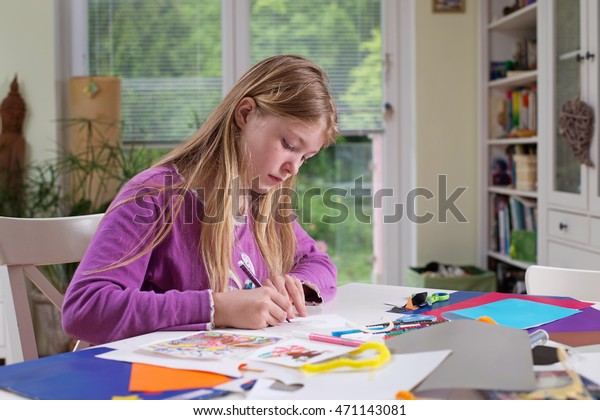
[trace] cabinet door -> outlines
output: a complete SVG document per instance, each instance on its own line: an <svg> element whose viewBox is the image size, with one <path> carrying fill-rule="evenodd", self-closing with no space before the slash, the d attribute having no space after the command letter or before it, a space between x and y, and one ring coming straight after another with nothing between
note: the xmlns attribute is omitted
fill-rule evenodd
<svg viewBox="0 0 600 420"><path fill-rule="evenodd" d="M600 10L597 0L591 0L586 3L586 10L583 11L588 17L585 28L587 36L586 40L585 61L585 70L587 73L586 83L587 101L594 111L594 127L591 140L591 160L594 166L589 168L590 190L590 210L596 215L600 215L600 149L598 143L600 139L599 135L600 131L598 126L600 125L599 98L600 93L598 64L599 56L598 45L600 44L599 37L598 25L600 21Z"/></svg>
<svg viewBox="0 0 600 420"><path fill-rule="evenodd" d="M551 116L549 133L551 140L550 157L551 178L549 184L549 202L564 206L582 209L587 208L587 176L586 167L580 164L566 140L561 133L559 123L562 107L565 102L575 99L582 91L582 69L581 60L577 58L586 53L582 48L582 2L570 0L554 0L553 5L553 36L551 41L552 53L550 80L554 94L550 102L551 109L547 110Z"/></svg>

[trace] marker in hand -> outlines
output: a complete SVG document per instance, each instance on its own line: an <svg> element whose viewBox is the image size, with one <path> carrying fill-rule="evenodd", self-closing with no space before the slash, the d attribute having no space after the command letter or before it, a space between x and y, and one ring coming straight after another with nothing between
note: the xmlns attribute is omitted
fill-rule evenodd
<svg viewBox="0 0 600 420"><path fill-rule="evenodd" d="M262 285L256 276L252 272L244 262L244 261L239 260L238 264L241 269L246 275L254 285L257 289L258 288L262 287Z"/></svg>
<svg viewBox="0 0 600 420"><path fill-rule="evenodd" d="M241 269L246 275L254 285L257 289L258 288L262 287L262 285L258 279L254 274L243 261L239 260L238 264ZM286 321L290 323L290 321L286 316Z"/></svg>

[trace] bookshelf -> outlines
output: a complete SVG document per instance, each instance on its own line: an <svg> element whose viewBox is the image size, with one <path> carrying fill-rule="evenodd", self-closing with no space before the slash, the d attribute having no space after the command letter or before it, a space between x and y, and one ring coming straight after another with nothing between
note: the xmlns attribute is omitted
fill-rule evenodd
<svg viewBox="0 0 600 420"><path fill-rule="evenodd" d="M522 0L486 0L480 3L480 114L479 140L481 181L480 192L480 264L497 273L500 291L520 292L523 288L522 279L525 268L537 262L539 211L543 194L540 193L543 181L537 156L543 156L545 146L539 136L539 119L538 20L539 10L537 2Z"/></svg>
<svg viewBox="0 0 600 420"><path fill-rule="evenodd" d="M533 263L550 266L594 270L600 270L600 78L598 62L600 7L597 0L545 0L531 3L517 1L518 8L505 15L505 8L514 9L515 0L487 0L480 3L480 121L479 134L480 180L479 222L480 264L496 272L499 279L508 278L518 287L525 270ZM571 148L560 127L563 105L572 102L577 98L590 106L594 122L588 152L592 165L583 164ZM520 242L536 247L536 257L521 259L511 251L516 200L535 208L535 241ZM530 126L518 135L509 134L506 125L508 96L515 92L535 92L534 107L525 117ZM514 177L515 156L534 156L527 174L536 173L536 183L519 183L519 177L508 182L505 175L495 173L497 158L512 161L507 170L508 174ZM536 66L523 66L509 73L502 63L526 56L525 63L536 61ZM535 56L527 48L535 38ZM521 291L517 287L507 291Z"/></svg>

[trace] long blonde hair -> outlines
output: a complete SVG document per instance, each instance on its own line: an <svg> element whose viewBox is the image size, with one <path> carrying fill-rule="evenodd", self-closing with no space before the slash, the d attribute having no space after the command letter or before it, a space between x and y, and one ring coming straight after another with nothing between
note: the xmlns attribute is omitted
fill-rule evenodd
<svg viewBox="0 0 600 420"><path fill-rule="evenodd" d="M256 64L243 75L195 134L186 142L165 156L155 166L174 165L185 180L181 186L185 191L200 190L204 206L203 219L208 215L224 215L217 223L203 223L199 247L207 271L211 289L217 292L226 290L232 262L232 252L234 243L235 211L232 189L237 181L243 186L249 186L249 163L245 145L241 140L234 116L237 105L245 96L254 99L259 114L269 114L308 123L326 122L326 138L324 147L331 146L338 134L336 106L328 87L328 78L321 68L303 57L292 55L281 55L268 58ZM293 268L296 244L292 223L279 223L271 215L285 214L291 201L290 192L295 184L295 175L251 201L252 229L271 276L287 273ZM165 224L159 231L149 246L149 250L159 244L172 228L172 224ZM175 216L181 206L176 204L170 211ZM262 218L256 215L268 215Z"/></svg>

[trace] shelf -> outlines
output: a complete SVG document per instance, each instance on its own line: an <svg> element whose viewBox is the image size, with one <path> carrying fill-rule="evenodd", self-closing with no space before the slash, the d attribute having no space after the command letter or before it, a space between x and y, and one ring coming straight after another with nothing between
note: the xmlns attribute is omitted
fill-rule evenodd
<svg viewBox="0 0 600 420"><path fill-rule="evenodd" d="M533 3L495 21L489 24L488 29L498 31L508 31L535 30L536 25L537 3Z"/></svg>
<svg viewBox="0 0 600 420"><path fill-rule="evenodd" d="M538 144L538 137L536 136L534 137L511 138L489 139L488 142L489 146L499 145L506 146L510 145L531 144Z"/></svg>
<svg viewBox="0 0 600 420"><path fill-rule="evenodd" d="M517 190L513 188L508 187L496 186L488 186L488 192L497 194L506 195L512 196L512 195L537 199L538 195L536 191L527 191Z"/></svg>
<svg viewBox="0 0 600 420"><path fill-rule="evenodd" d="M530 70L511 77L502 78L493 80L488 83L488 88L505 88L522 86L536 82L538 74L537 70Z"/></svg>
<svg viewBox="0 0 600 420"><path fill-rule="evenodd" d="M512 259L510 256L506 255L496 252L492 251L488 251L488 256L512 265L522 269L526 269L530 266L535 264L536 263L531 262Z"/></svg>

